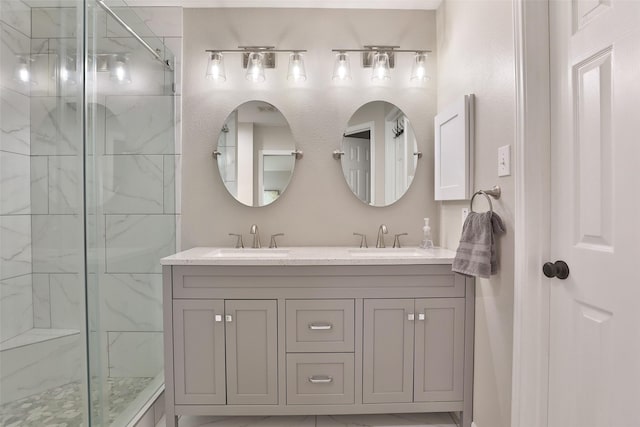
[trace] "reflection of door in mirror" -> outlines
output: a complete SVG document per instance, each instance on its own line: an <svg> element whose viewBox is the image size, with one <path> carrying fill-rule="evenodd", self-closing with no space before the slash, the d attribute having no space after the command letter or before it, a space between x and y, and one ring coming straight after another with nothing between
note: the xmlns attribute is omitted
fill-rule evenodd
<svg viewBox="0 0 640 427"><path fill-rule="evenodd" d="M361 200L369 204L372 201L373 187L371 176L374 168L373 158L375 143L375 129L373 121L361 124L351 126L345 131L343 141L343 149L345 153L342 162L343 173L353 193Z"/></svg>
<svg viewBox="0 0 640 427"><path fill-rule="evenodd" d="M412 129L406 116L396 107L390 105L385 117L385 204L389 205L393 203L397 200L405 193L413 179L417 162L417 158L413 155L415 137Z"/></svg>
<svg viewBox="0 0 640 427"><path fill-rule="evenodd" d="M286 187L290 178L290 172L293 167L294 158L290 150L259 150L259 157L258 184L258 204L261 206L269 204L279 197Z"/></svg>

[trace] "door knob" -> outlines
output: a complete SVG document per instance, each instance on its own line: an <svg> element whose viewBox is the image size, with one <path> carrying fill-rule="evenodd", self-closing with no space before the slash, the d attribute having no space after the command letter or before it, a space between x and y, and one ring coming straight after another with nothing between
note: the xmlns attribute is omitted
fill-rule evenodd
<svg viewBox="0 0 640 427"><path fill-rule="evenodd" d="M559 260L554 263L546 262L543 266L543 272L546 277L551 278L556 277L562 280L566 279L569 275L570 270L568 265L563 260Z"/></svg>

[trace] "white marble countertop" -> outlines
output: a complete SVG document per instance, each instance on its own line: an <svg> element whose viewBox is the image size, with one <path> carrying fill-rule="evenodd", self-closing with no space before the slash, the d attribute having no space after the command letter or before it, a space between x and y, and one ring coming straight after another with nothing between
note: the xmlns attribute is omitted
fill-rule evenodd
<svg viewBox="0 0 640 427"><path fill-rule="evenodd" d="M265 248L257 249L246 248L242 249L207 247L196 247L161 259L161 265L227 265L231 266L244 265L248 266L291 265L303 266L322 265L406 265L451 264L455 255L455 251L439 248L423 249L415 247L410 247L398 249L392 248L384 248L322 247L286 247L274 249Z"/></svg>

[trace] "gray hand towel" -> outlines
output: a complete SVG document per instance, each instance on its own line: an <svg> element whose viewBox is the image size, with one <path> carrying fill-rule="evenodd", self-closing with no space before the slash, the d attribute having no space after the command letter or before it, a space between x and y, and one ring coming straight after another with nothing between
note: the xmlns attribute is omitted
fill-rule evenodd
<svg viewBox="0 0 640 427"><path fill-rule="evenodd" d="M453 263L452 270L459 273L484 278L488 278L497 272L497 254L496 249L495 236L505 232L503 221L496 213L488 212L480 213L470 212L464 224L460 241Z"/></svg>

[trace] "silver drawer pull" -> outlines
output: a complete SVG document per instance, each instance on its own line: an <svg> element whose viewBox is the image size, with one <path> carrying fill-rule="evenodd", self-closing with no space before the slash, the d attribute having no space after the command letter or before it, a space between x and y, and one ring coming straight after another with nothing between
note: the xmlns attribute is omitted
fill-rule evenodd
<svg viewBox="0 0 640 427"><path fill-rule="evenodd" d="M312 330L331 330L333 326L332 324L328 323L310 323L309 325L309 329Z"/></svg>
<svg viewBox="0 0 640 427"><path fill-rule="evenodd" d="M315 376L315 375L308 378L309 382L313 384L320 384L331 383L334 379L330 376Z"/></svg>

